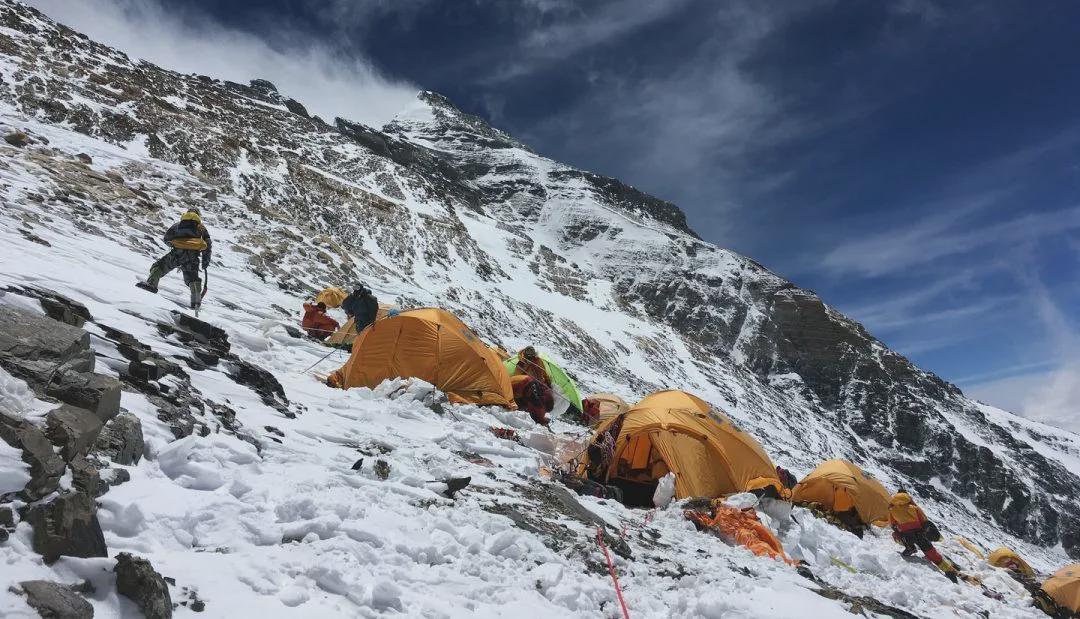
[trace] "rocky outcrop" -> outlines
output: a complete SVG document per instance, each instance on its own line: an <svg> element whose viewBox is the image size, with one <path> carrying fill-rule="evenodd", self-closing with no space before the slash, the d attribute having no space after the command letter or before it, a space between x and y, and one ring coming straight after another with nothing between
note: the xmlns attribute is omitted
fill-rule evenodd
<svg viewBox="0 0 1080 619"><path fill-rule="evenodd" d="M32 544L34 551L42 555L46 563L52 563L62 556L83 557L107 557L107 549L101 528L96 515L96 504L90 496L80 491L59 496L46 503L33 505L28 509L24 520L33 527Z"/></svg>
<svg viewBox="0 0 1080 619"><path fill-rule="evenodd" d="M0 438L11 446L22 450L22 459L29 467L30 480L21 492L22 497L30 502L47 496L58 489L59 481L65 470L65 463L54 451L52 446L45 434L36 426L28 421L0 415Z"/></svg>
<svg viewBox="0 0 1080 619"><path fill-rule="evenodd" d="M20 586L26 597L27 604L36 611L44 619L90 619L95 616L92 605L80 595L74 591L72 587L53 582L41 580L20 582Z"/></svg>
<svg viewBox="0 0 1080 619"><path fill-rule="evenodd" d="M89 335L83 330L31 312L5 305L0 305L0 366L24 381L40 396L50 397L93 412L102 423L118 414L121 390L119 381L113 378L93 373L96 361L90 346Z"/></svg>
<svg viewBox="0 0 1080 619"><path fill-rule="evenodd" d="M93 447L94 453L107 458L120 465L131 465L139 463L144 451L144 442L141 421L134 415L130 413L121 413L103 427Z"/></svg>
<svg viewBox="0 0 1080 619"><path fill-rule="evenodd" d="M68 463L78 457L86 455L94 444L103 426L102 420L92 411L65 404L47 414L46 419L46 435L52 443L60 449L62 458Z"/></svg>
<svg viewBox="0 0 1080 619"><path fill-rule="evenodd" d="M117 563L115 568L117 592L134 601L147 619L167 619L172 617L173 607L168 586L165 580L152 566L148 560L124 552L117 555Z"/></svg>

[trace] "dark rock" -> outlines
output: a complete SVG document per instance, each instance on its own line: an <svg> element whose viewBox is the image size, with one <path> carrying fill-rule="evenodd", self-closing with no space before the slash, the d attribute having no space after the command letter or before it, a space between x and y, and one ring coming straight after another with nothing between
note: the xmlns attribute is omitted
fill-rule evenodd
<svg viewBox="0 0 1080 619"><path fill-rule="evenodd" d="M95 463L84 457L79 457L69 463L69 468L72 474L72 484L77 491L88 495L95 498L99 497L106 493L110 486L101 479L100 472Z"/></svg>
<svg viewBox="0 0 1080 619"><path fill-rule="evenodd" d="M130 361L127 370L127 375L136 380L146 382L159 380L164 374L161 368L155 363L151 361Z"/></svg>
<svg viewBox="0 0 1080 619"><path fill-rule="evenodd" d="M53 582L41 580L20 582L20 586L27 596L27 604L36 610L40 616L46 619L89 619L95 616L92 605L68 586Z"/></svg>
<svg viewBox="0 0 1080 619"><path fill-rule="evenodd" d="M178 335L182 341L189 338L207 346L212 351L221 356L227 355L230 350L230 344L227 335L224 330L186 314L179 312L172 312L176 323L176 327L166 326L175 331L179 331Z"/></svg>
<svg viewBox="0 0 1080 619"><path fill-rule="evenodd" d="M227 365L227 375L237 383L248 387L257 393L265 404L282 411L288 410L289 401L281 385L269 371L233 356Z"/></svg>
<svg viewBox="0 0 1080 619"><path fill-rule="evenodd" d="M172 603L168 585L165 580L146 559L134 556L126 552L117 554L117 563L115 568L117 592L135 602L147 619L166 619L172 617Z"/></svg>
<svg viewBox="0 0 1080 619"><path fill-rule="evenodd" d="M6 529L0 528L0 544L5 543L9 539L10 535L9 531Z"/></svg>
<svg viewBox="0 0 1080 619"><path fill-rule="evenodd" d="M305 334L299 329L290 325L284 325L285 330L291 337L299 339L303 339Z"/></svg>
<svg viewBox="0 0 1080 619"><path fill-rule="evenodd" d="M375 462L374 471L377 477L382 480L388 479L391 469L389 463L384 460L380 459Z"/></svg>
<svg viewBox="0 0 1080 619"><path fill-rule="evenodd" d="M61 457L68 462L89 452L103 426L103 422L93 412L67 404L60 407L48 413L46 417L46 427L45 434L53 444L61 449Z"/></svg>
<svg viewBox="0 0 1080 619"><path fill-rule="evenodd" d="M7 291L39 300L47 316L53 319L75 327L81 328L87 321L92 320L92 316L87 307L83 304L54 291L45 288L13 286L6 288Z"/></svg>
<svg viewBox="0 0 1080 619"><path fill-rule="evenodd" d="M91 372L94 368L95 358L90 346L89 335L83 330L63 324L49 318L7 305L0 305L0 362L8 371L25 380L36 390L43 389L50 376L61 367L73 372Z"/></svg>
<svg viewBox="0 0 1080 619"><path fill-rule="evenodd" d="M102 476L102 480L110 487L117 486L130 481L131 477L129 472L125 469L107 469Z"/></svg>
<svg viewBox="0 0 1080 619"><path fill-rule="evenodd" d="M8 506L2 506L0 509L0 527L7 528L15 528L14 510Z"/></svg>
<svg viewBox="0 0 1080 619"><path fill-rule="evenodd" d="M64 371L57 374L45 390L46 394L67 403L89 410L103 423L115 417L120 409L121 383L115 378L98 374Z"/></svg>
<svg viewBox="0 0 1080 619"><path fill-rule="evenodd" d="M38 428L28 421L0 415L0 439L4 440L8 445L21 449L23 461L29 465L31 480L22 491L22 495L28 500L32 501L40 499L57 490L60 478L65 470L64 461L57 455L45 434Z"/></svg>
<svg viewBox="0 0 1080 619"><path fill-rule="evenodd" d="M25 132L17 131L6 134L4 137L5 142L13 146L21 148L27 146L30 142L29 137Z"/></svg>
<svg viewBox="0 0 1080 619"><path fill-rule="evenodd" d="M107 549L101 528L96 515L96 504L90 496L80 492L60 496L45 504L37 504L30 507L25 516L25 521L33 527L32 546L35 551L43 556L46 563L52 563L62 556L85 557L107 557Z"/></svg>
<svg viewBox="0 0 1080 619"><path fill-rule="evenodd" d="M287 109L291 112L306 118L309 118L309 114L305 107L299 102L291 98L287 98L284 103Z"/></svg>
<svg viewBox="0 0 1080 619"><path fill-rule="evenodd" d="M144 441L141 421L132 413L125 412L118 415L102 428L93 447L94 453L104 456L118 464L125 465L137 464L143 455L144 447Z"/></svg>
<svg viewBox="0 0 1080 619"><path fill-rule="evenodd" d="M255 89L270 93L279 93L277 88L271 81L264 79L254 79L250 81L250 86Z"/></svg>
<svg viewBox="0 0 1080 619"><path fill-rule="evenodd" d="M361 458L354 462L350 470L357 471L361 470L364 462L364 458Z"/></svg>
<svg viewBox="0 0 1080 619"><path fill-rule="evenodd" d="M77 160L87 165L92 165L93 161L91 156L85 153L79 153L75 156Z"/></svg>

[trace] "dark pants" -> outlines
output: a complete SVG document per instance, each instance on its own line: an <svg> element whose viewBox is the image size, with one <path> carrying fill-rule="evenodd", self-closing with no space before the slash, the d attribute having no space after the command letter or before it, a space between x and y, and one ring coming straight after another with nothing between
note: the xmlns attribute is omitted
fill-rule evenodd
<svg viewBox="0 0 1080 619"><path fill-rule="evenodd" d="M925 533L922 529L912 530L913 531L900 532L899 536L905 547L905 551L909 551L913 553L915 548L921 550L927 558L936 564L941 562L941 556L927 537Z"/></svg>
<svg viewBox="0 0 1080 619"><path fill-rule="evenodd" d="M153 264L151 268L152 276L162 277L174 269L181 269L185 284L189 285L202 282L199 275L201 266L200 251L176 249L172 250Z"/></svg>

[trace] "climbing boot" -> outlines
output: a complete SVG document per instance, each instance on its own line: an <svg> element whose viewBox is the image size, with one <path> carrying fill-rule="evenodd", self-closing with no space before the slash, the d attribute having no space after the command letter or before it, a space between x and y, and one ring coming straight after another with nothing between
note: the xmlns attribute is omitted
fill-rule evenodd
<svg viewBox="0 0 1080 619"><path fill-rule="evenodd" d="M145 282L139 282L135 285L140 288L156 294L158 291L158 284L163 274L160 269L156 265L151 267L149 276Z"/></svg>
<svg viewBox="0 0 1080 619"><path fill-rule="evenodd" d="M198 310L201 304L202 296L201 282L196 281L189 284L190 296L190 306L192 310Z"/></svg>
<svg viewBox="0 0 1080 619"><path fill-rule="evenodd" d="M958 583L958 570L947 558L943 558L936 566L954 583Z"/></svg>

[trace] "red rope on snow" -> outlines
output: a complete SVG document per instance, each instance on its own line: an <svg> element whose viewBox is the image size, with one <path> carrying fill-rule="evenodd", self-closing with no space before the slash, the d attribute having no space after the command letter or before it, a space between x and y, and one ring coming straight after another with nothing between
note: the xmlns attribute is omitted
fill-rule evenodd
<svg viewBox="0 0 1080 619"><path fill-rule="evenodd" d="M597 542L605 557L610 575L613 581L614 586L624 619L630 619L629 615L615 569L613 561L609 551L603 540L603 534L602 529L598 524L597 529Z"/></svg>

